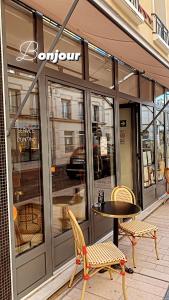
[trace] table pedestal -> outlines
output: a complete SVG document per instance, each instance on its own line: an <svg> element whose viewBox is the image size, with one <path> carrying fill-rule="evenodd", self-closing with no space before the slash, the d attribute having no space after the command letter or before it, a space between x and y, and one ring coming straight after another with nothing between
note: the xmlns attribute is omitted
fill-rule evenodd
<svg viewBox="0 0 169 300"><path fill-rule="evenodd" d="M114 223L113 238L113 242L118 248L118 235L119 231L118 224L118 219L116 218L114 218ZM133 269L131 268L127 268L129 267L125 266L125 271L130 274L134 273ZM120 269L118 268L122 269L121 268L120 265L114 265L113 267L117 269Z"/></svg>
<svg viewBox="0 0 169 300"><path fill-rule="evenodd" d="M119 231L118 224L118 219L116 218L114 218L114 222L113 235L113 242L118 248L118 229Z"/></svg>

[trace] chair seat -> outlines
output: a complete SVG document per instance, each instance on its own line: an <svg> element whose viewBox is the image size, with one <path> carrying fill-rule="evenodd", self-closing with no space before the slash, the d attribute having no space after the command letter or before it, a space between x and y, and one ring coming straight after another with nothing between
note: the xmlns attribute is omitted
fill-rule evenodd
<svg viewBox="0 0 169 300"><path fill-rule="evenodd" d="M125 231L133 235L141 235L155 231L158 229L155 225L150 224L143 221L139 221L133 220L134 221L120 223L120 228Z"/></svg>
<svg viewBox="0 0 169 300"><path fill-rule="evenodd" d="M92 245L87 247L88 259L89 263L91 266L102 265L110 263L111 264L120 262L120 260L126 260L125 255L111 242L106 242L104 243L100 243Z"/></svg>

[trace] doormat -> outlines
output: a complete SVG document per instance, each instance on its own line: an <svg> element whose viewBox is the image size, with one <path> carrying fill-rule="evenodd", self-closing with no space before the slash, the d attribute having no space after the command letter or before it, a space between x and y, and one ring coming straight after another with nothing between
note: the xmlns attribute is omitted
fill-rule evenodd
<svg viewBox="0 0 169 300"><path fill-rule="evenodd" d="M164 300L169 300L169 286L168 289L165 295Z"/></svg>

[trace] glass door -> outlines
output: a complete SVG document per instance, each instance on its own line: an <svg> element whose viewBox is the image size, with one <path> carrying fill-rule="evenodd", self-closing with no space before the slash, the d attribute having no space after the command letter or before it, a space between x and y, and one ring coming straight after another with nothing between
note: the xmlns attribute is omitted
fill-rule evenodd
<svg viewBox="0 0 169 300"><path fill-rule="evenodd" d="M86 180L86 156L85 133L84 110L84 102L83 91L57 83L49 82L48 87L49 118L50 126L51 159L51 173L52 195L52 228L54 248L54 255L53 259L54 265L54 269L63 264L74 255L74 244L71 231L71 225L66 210L67 207L71 208L77 220L82 226L85 234L84 226L87 219L87 203ZM86 239L88 240L87 228L86 230Z"/></svg>
<svg viewBox="0 0 169 300"><path fill-rule="evenodd" d="M115 185L115 157L114 134L114 129L113 106L113 98L107 97L92 93L91 96L91 106L92 128L92 141L93 143L92 147L93 155L93 163L94 185L94 203L98 202L98 197L103 196L105 201L110 200L112 190ZM112 220L97 216L94 216L94 230L95 240L99 239L99 238L112 230Z"/></svg>
<svg viewBox="0 0 169 300"><path fill-rule="evenodd" d="M155 127L153 123L144 133L142 136L142 160L143 166L142 164L143 178L143 207L144 209L156 201L156 183L155 152ZM142 127L141 125L142 132L148 125L153 120L154 114L154 107L150 106L142 105L141 112Z"/></svg>

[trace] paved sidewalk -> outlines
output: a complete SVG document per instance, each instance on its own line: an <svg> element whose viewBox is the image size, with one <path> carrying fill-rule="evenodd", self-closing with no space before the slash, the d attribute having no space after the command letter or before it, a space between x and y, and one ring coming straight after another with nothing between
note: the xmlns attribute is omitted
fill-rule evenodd
<svg viewBox="0 0 169 300"><path fill-rule="evenodd" d="M167 293L169 285L169 201L161 206L145 220L157 225L159 229L158 234L158 244L160 260L156 260L154 248L154 241L147 239L141 239L136 247L136 261L137 267L135 270L134 274L127 274L126 281L128 300L169 300L169 292ZM121 277L115 274L112 282L107 271L103 274L97 274L89 281L85 296L85 300L102 300L100 299L109 300L123 300L121 282ZM54 295L49 300L80 300L82 284L82 279L71 289L67 289L65 293L60 296ZM128 266L132 266L131 259L131 246L129 242L125 237L120 241L119 248L126 254L128 261Z"/></svg>

